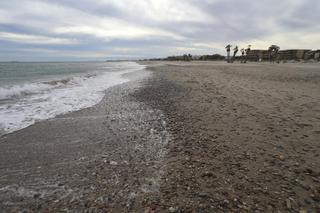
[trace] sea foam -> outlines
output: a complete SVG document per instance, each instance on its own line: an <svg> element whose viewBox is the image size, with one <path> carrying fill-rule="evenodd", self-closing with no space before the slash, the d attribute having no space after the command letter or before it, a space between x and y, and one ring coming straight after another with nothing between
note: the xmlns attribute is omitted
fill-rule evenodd
<svg viewBox="0 0 320 213"><path fill-rule="evenodd" d="M145 67L132 62L123 62L121 63L115 63L107 67L105 72L94 73L57 80L44 82L39 82L2 88L0 86L0 100L5 103L0 104L0 132L9 133L26 127L39 121L54 117L60 114L64 114L69 112L78 110L92 106L100 102L104 95L103 91L112 86L130 81L123 76L123 74L141 70Z"/></svg>

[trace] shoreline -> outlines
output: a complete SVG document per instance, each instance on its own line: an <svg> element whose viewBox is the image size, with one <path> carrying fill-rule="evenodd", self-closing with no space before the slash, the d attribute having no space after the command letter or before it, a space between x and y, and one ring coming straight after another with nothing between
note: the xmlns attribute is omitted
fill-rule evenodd
<svg viewBox="0 0 320 213"><path fill-rule="evenodd" d="M126 74L133 81L112 87L106 90L103 100L95 106L66 114L44 121L39 122L24 129L6 135L0 138L0 211L19 211L24 209L32 211L58 211L62 209L69 209L78 210L89 209L101 211L111 210L116 212L120 209L139 209L147 197L151 197L158 193L158 182L161 171L161 161L166 152L164 146L168 141L170 137L166 131L166 123L162 113L134 100L130 95L135 90L139 89L147 78L151 77L147 70Z"/></svg>
<svg viewBox="0 0 320 213"><path fill-rule="evenodd" d="M20 65L12 75L7 78L9 82L7 86L0 87L0 121L0 129L1 135L16 131L27 127L37 122L53 118L57 116L86 108L91 107L99 103L102 99L104 95L104 91L110 87L127 82L135 76L124 74L144 69L144 66L138 64L133 62L129 63L117 63L67 64L55 67L51 64L38 65L38 64L26 66L26 77L18 81L13 80L15 75L19 76L19 72L23 69L24 65ZM39 72L42 67L45 71L33 75L31 71L33 69ZM49 73L52 69L52 74Z"/></svg>

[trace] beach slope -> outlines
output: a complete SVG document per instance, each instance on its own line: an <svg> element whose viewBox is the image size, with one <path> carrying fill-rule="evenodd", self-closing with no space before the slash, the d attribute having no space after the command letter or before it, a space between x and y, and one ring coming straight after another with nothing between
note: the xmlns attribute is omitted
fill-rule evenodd
<svg viewBox="0 0 320 213"><path fill-rule="evenodd" d="M163 111L169 120L168 127L173 139L168 146L169 152L165 160L166 168L161 187L161 208L176 211L193 211L200 212L233 211L308 210L319 211L320 169L319 165L320 159L320 73L319 64L288 64L274 65L265 63L259 64L228 64L221 62L146 62L155 77L141 90L134 95L140 100Z"/></svg>

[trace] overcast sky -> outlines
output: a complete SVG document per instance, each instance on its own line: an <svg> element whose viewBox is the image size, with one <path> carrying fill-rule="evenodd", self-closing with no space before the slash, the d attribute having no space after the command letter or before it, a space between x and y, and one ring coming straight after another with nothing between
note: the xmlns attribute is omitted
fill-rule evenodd
<svg viewBox="0 0 320 213"><path fill-rule="evenodd" d="M140 58L161 57L186 53L196 54L210 54L217 53L224 54L224 48L227 43L236 44L243 48L251 43L253 49L266 48L272 44L278 44L282 49L293 48L300 48L315 49L320 48L320 0L314 0L157 0L39 0L0 0L0 61L22 60L42 61L53 60L96 60L126 58Z"/></svg>

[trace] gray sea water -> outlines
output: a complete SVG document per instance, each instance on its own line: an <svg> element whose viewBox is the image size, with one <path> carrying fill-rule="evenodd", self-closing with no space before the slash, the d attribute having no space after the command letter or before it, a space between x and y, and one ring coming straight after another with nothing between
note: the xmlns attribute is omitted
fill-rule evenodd
<svg viewBox="0 0 320 213"><path fill-rule="evenodd" d="M63 62L47 63L43 62L39 63L31 62L26 63L20 62L0 62L0 134L11 132L24 128L38 121L54 117L58 115L92 106L99 102L103 96L103 91L109 87L129 81L123 74L132 72L144 69L144 67L134 62Z"/></svg>

